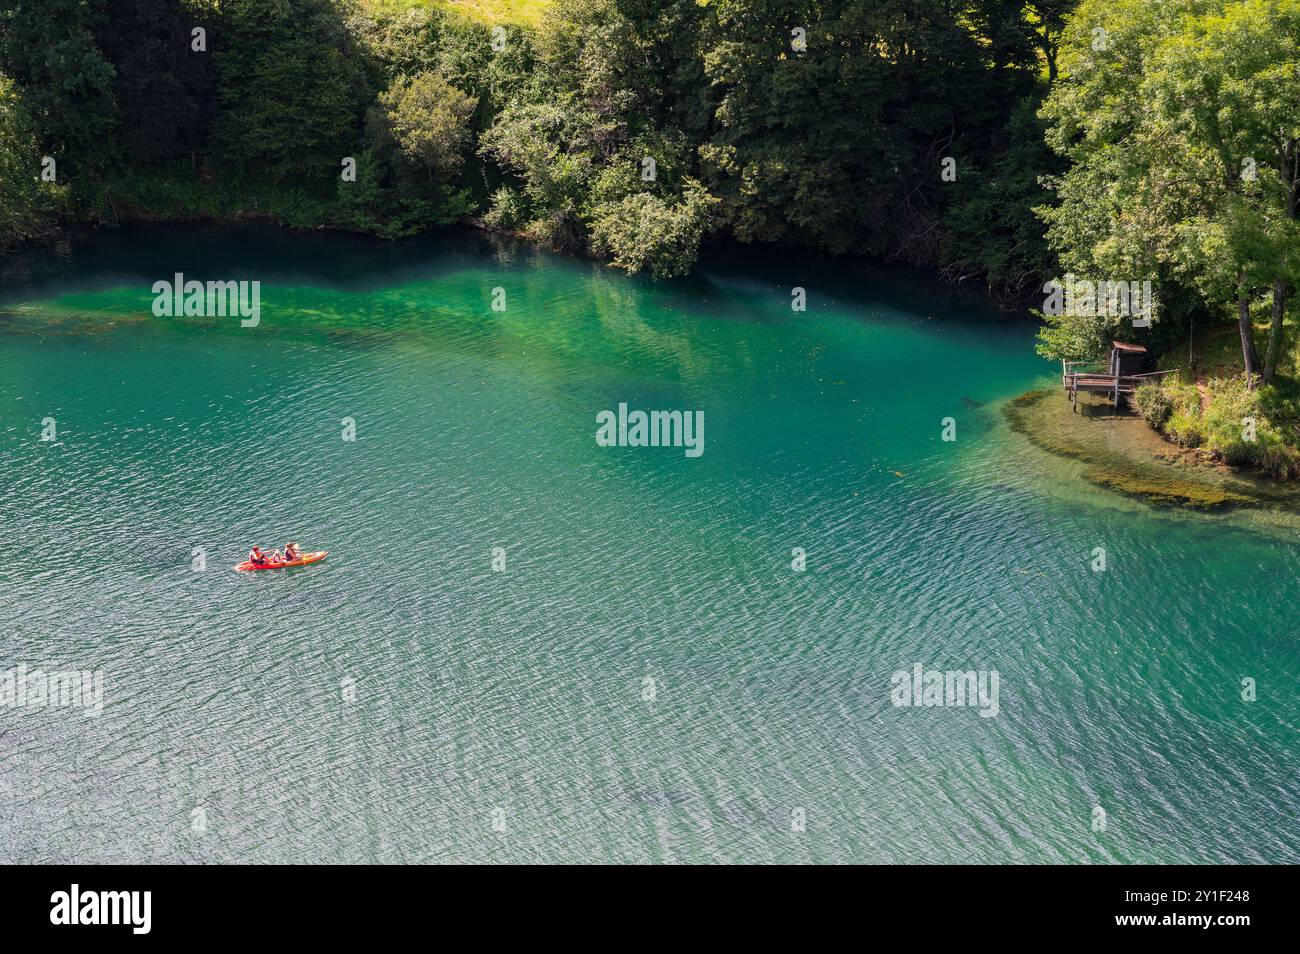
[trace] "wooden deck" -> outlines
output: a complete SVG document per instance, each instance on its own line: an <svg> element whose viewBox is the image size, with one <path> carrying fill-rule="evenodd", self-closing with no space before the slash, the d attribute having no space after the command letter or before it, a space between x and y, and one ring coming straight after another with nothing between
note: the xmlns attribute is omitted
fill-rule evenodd
<svg viewBox="0 0 1300 954"><path fill-rule="evenodd" d="M1117 411L1121 406L1124 399L1129 398L1139 385L1175 371L1163 371L1132 375L1110 374L1094 370L1076 370L1086 366L1096 367L1098 362L1063 362L1062 384L1072 404L1077 406L1079 392L1101 394L1109 397Z"/></svg>

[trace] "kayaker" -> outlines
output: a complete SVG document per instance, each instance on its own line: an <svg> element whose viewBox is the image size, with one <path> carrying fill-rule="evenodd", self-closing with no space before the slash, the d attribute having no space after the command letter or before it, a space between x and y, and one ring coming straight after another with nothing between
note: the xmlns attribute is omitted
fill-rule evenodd
<svg viewBox="0 0 1300 954"><path fill-rule="evenodd" d="M273 563L281 563L286 561L280 550L276 549L272 554L270 560Z"/></svg>
<svg viewBox="0 0 1300 954"><path fill-rule="evenodd" d="M286 562L296 561L301 558L302 554L298 543L294 542L290 542L285 545L284 556Z"/></svg>
<svg viewBox="0 0 1300 954"><path fill-rule="evenodd" d="M259 566L267 563L268 559L265 553L261 551L259 546L254 545L248 556L248 562Z"/></svg>

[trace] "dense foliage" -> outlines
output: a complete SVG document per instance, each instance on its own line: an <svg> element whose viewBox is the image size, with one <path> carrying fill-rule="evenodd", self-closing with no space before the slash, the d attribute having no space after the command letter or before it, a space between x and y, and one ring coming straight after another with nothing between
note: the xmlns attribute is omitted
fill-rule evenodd
<svg viewBox="0 0 1300 954"><path fill-rule="evenodd" d="M1054 72L1065 0L718 0L554 0L535 29L476 23L414 0L9 0L0 19L0 74L8 76L47 153L56 156L82 216L269 213L292 225L332 225L396 237L469 215L563 248L595 253L628 270L673 276L691 269L701 241L709 234L886 256L945 270L954 279L986 280L1000 295L1023 295L1051 266L1032 207L1044 201L1038 177L1059 161L1045 149L1035 111Z"/></svg>
<svg viewBox="0 0 1300 954"><path fill-rule="evenodd" d="M1059 253L1064 270L1102 280L1154 279L1163 304L1159 325L1166 335L1185 334L1196 315L1215 321L1230 313L1238 320L1244 371L1249 384L1258 370L1266 383L1276 377L1289 292L1300 273L1300 0L1172 0L1158 5L1142 0L1083 0L1065 35L1060 60L1061 77L1044 105L1049 144L1070 162L1067 171L1052 182L1059 201L1043 209L1050 241ZM1095 357L1094 343L1123 330L1115 315L1084 311L1048 316L1039 348L1047 356L1073 359ZM1251 310L1257 306L1270 312L1266 362L1259 362Z"/></svg>
<svg viewBox="0 0 1300 954"><path fill-rule="evenodd" d="M12 82L0 75L0 235L14 241L39 237L50 230L63 193L55 184L42 179L41 172L44 158L39 151L37 138L27 113L14 91Z"/></svg>

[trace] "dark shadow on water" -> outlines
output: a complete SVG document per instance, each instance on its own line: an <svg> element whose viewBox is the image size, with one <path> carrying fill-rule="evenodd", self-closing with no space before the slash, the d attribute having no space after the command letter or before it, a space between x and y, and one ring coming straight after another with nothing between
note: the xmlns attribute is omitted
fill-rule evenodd
<svg viewBox="0 0 1300 954"><path fill-rule="evenodd" d="M668 280L626 275L599 262L549 252L520 239L458 226L395 242L337 230L294 232L264 222L206 223L134 223L111 229L78 228L50 246L25 248L0 258L0 302L78 290L87 291L138 282L147 286L181 271L187 279L258 279L366 291L498 262L505 269L551 268L588 273L649 293L668 306L688 312L731 301L771 304L763 312L783 316L796 287L806 290L807 312L789 312L789 320L814 320L821 309L830 306L867 307L877 312L893 309L905 315L1008 327L1032 327L1031 318L998 310L985 295L944 285L932 273L804 249L730 242L708 244L690 276Z"/></svg>
<svg viewBox="0 0 1300 954"><path fill-rule="evenodd" d="M28 247L0 260L0 294L5 298L41 292L43 287L57 285L64 291L70 282L90 290L127 279L152 281L170 278L176 271L198 280L272 277L358 290L391 284L405 273L451 270L493 258L515 261L545 255L524 242L467 228L447 229L396 242L346 232L324 231L295 232L264 223L138 224L111 229L80 228L52 247Z"/></svg>
<svg viewBox="0 0 1300 954"><path fill-rule="evenodd" d="M1080 400L1075 407L1074 412L1088 419L1109 419L1132 416L1124 412L1117 413L1115 409L1111 404L1098 402L1087 402Z"/></svg>

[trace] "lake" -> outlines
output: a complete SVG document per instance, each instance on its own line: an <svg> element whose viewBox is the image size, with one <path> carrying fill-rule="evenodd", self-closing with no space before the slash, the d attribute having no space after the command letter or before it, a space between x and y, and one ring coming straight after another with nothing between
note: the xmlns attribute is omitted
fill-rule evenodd
<svg viewBox="0 0 1300 954"><path fill-rule="evenodd" d="M1057 373L1033 353L1034 329L909 273L777 251L714 250L690 279L658 283L463 230L395 244L337 234L296 234L254 226L136 226L96 233L0 263L0 670L101 672L102 712L50 705L0 706L0 860L8 862L1300 862L1295 538L1240 519L1158 511L1089 486L1006 427L999 405ZM153 282L185 278L260 281L260 320L154 317ZM620 408L703 412L703 451L597 443L597 415ZM996 705L898 705L896 672L996 673ZM292 539L331 555L315 567L235 574L253 542L269 550ZM805 289L807 311L792 311L792 288Z"/></svg>

